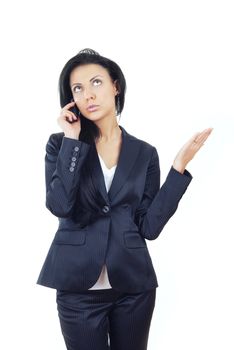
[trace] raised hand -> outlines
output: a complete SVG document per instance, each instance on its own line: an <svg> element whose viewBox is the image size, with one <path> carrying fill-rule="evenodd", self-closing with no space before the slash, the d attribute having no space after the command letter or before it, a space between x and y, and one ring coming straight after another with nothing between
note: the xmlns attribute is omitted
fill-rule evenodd
<svg viewBox="0 0 234 350"><path fill-rule="evenodd" d="M80 119L76 114L69 110L72 107L74 107L75 102L70 102L61 109L61 111L60 115L57 120L58 123L64 132L65 136L71 138L78 139L81 130L81 126Z"/></svg>
<svg viewBox="0 0 234 350"><path fill-rule="evenodd" d="M200 132L198 132L191 137L191 139L189 139L187 143L185 143L176 156L173 163L173 167L178 171L182 173L184 173L184 171L188 163L192 160L194 156L203 145L206 140L211 133L213 129L214 128L208 128Z"/></svg>

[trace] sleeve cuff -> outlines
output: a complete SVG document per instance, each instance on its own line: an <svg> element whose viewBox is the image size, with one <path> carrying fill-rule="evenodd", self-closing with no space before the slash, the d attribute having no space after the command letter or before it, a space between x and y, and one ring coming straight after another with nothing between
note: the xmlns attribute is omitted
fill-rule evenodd
<svg viewBox="0 0 234 350"><path fill-rule="evenodd" d="M190 183L193 178L193 177L189 171L185 169L183 174L178 171L172 166L167 176L167 182L171 184L172 184L173 188L179 188L177 189L184 188L185 190Z"/></svg>

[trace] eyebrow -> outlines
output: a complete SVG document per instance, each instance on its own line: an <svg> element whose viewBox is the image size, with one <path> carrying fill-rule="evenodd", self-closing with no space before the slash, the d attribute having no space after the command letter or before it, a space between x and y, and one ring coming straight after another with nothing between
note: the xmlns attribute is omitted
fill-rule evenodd
<svg viewBox="0 0 234 350"><path fill-rule="evenodd" d="M99 76L102 77L101 75L98 75L94 76L94 77L90 79L90 82L94 79ZM75 83L70 86L79 85L83 85L80 83Z"/></svg>

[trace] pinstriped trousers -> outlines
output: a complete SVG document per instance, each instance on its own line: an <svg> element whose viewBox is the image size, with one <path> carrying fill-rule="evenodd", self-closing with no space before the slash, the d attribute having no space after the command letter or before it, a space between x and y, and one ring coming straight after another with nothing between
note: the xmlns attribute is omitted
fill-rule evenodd
<svg viewBox="0 0 234 350"><path fill-rule="evenodd" d="M57 289L56 298L58 314L62 333L66 346L67 350L146 350L147 346L150 326L156 298L156 288L144 292L136 293L125 293L112 289L106 289L88 290L80 293L58 290Z"/></svg>

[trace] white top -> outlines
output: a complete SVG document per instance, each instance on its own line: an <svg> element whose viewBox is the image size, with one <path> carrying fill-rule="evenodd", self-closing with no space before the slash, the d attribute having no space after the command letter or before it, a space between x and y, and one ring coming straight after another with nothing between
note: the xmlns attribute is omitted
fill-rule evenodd
<svg viewBox="0 0 234 350"><path fill-rule="evenodd" d="M101 272L98 279L94 285L90 288L88 289L109 289L113 287L110 284L108 277L106 265L104 264L102 268ZM98 154L99 158L103 173L107 192L108 192L112 182L113 178L117 165L116 165L109 169L110 168L107 168L103 160L99 154L98 152Z"/></svg>

